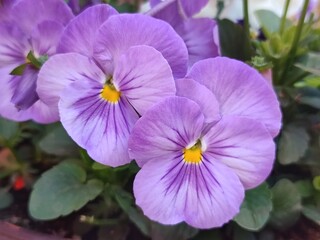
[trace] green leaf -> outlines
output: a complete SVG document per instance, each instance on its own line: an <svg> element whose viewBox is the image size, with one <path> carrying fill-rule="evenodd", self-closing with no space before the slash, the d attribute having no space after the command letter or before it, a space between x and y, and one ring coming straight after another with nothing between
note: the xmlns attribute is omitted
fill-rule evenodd
<svg viewBox="0 0 320 240"><path fill-rule="evenodd" d="M297 162L300 158L304 156L305 153L308 148L310 138L306 130L303 126L299 126L294 124L288 124L283 130L279 141L278 154L278 159L280 163L285 165Z"/></svg>
<svg viewBox="0 0 320 240"><path fill-rule="evenodd" d="M303 206L302 211L303 215L314 222L320 225L320 213L319 209L315 206L311 205L305 205L307 206Z"/></svg>
<svg viewBox="0 0 320 240"><path fill-rule="evenodd" d="M123 211L127 214L129 218L138 228L144 234L148 236L150 235L150 220L146 217L136 208L134 204L134 200L131 194L121 189L121 188L116 187L112 189L115 199Z"/></svg>
<svg viewBox="0 0 320 240"><path fill-rule="evenodd" d="M314 177L312 182L313 186L316 190L320 191L320 176L315 176L317 177Z"/></svg>
<svg viewBox="0 0 320 240"><path fill-rule="evenodd" d="M52 131L39 142L39 146L41 150L49 154L55 155L58 156L72 156L78 153L78 148L77 146L69 136L62 126L60 125L52 130Z"/></svg>
<svg viewBox="0 0 320 240"><path fill-rule="evenodd" d="M253 231L257 231L261 229L266 223L269 217L270 213L272 209L272 199L271 201L272 196L267 184L265 183L254 189L246 191L245 199L241 206L240 213L236 216L234 220L242 227L249 230Z"/></svg>
<svg viewBox="0 0 320 240"><path fill-rule="evenodd" d="M4 189L0 189L0 210L3 209L4 209L8 207L12 204L13 200L13 198L11 194L6 190Z"/></svg>
<svg viewBox="0 0 320 240"><path fill-rule="evenodd" d="M238 25L227 19L218 20L219 30L220 47L222 55L232 58L244 61L249 61L253 55L253 51L251 45L249 37L246 34L242 26Z"/></svg>
<svg viewBox="0 0 320 240"><path fill-rule="evenodd" d="M233 240L256 240L256 239L253 233L241 228L237 226L235 226L233 236Z"/></svg>
<svg viewBox="0 0 320 240"><path fill-rule="evenodd" d="M171 226L159 224L154 222L152 225L151 234L151 239L154 240L166 240L170 239L179 240L184 240L189 239L193 237L197 234L199 230L189 226L185 223L181 223L176 225L171 225Z"/></svg>
<svg viewBox="0 0 320 240"><path fill-rule="evenodd" d="M295 185L299 192L301 196L301 197L305 198L309 197L313 195L314 189L310 180L300 180L295 182Z"/></svg>
<svg viewBox="0 0 320 240"><path fill-rule="evenodd" d="M14 69L10 72L10 75L21 76L24 72L25 69L27 65L26 63L21 65L20 65Z"/></svg>
<svg viewBox="0 0 320 240"><path fill-rule="evenodd" d="M70 214L72 212L80 209L88 202L96 198L103 190L103 184L100 180L93 179L86 182L86 172L79 166L71 162L63 162L44 173L39 180L35 183L33 191L32 191L29 203L29 211L32 217L41 220L49 220Z"/></svg>
<svg viewBox="0 0 320 240"><path fill-rule="evenodd" d="M316 76L310 76L310 77L303 79L303 81L298 82L293 85L298 88L304 87L308 87L319 88L320 86L320 77Z"/></svg>
<svg viewBox="0 0 320 240"><path fill-rule="evenodd" d="M0 117L0 139L8 140L14 136L17 132L19 128L19 124L16 122L11 121L4 119Z"/></svg>
<svg viewBox="0 0 320 240"><path fill-rule="evenodd" d="M273 209L271 213L271 217L270 222L273 226L279 229L285 229L293 225L298 219L300 215L301 209L301 197L299 192L294 183L287 179L282 179L278 181L272 189L273 203Z"/></svg>
<svg viewBox="0 0 320 240"><path fill-rule="evenodd" d="M318 76L320 76L320 53L310 52L308 54L303 57L298 61L300 62L294 65L296 66L307 72L309 72Z"/></svg>

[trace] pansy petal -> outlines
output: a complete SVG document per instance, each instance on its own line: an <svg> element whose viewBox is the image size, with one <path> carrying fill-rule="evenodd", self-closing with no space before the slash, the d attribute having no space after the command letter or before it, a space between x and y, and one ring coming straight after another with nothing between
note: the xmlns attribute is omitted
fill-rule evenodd
<svg viewBox="0 0 320 240"><path fill-rule="evenodd" d="M151 17L139 14L123 14L111 16L101 27L98 32L94 48L95 57L103 67L108 62L117 62L117 59L130 47L138 45L148 45L158 50L168 62L171 67L175 77L184 77L187 69L188 54L184 42L168 23L162 21Z"/></svg>
<svg viewBox="0 0 320 240"><path fill-rule="evenodd" d="M138 121L132 131L129 141L129 153L131 158L136 160L139 166L143 166L146 161L155 159L164 158L171 155L173 151L180 151L189 145L194 143L199 139L204 122L204 117L198 104L186 98L180 97L170 97L157 104L146 112Z"/></svg>
<svg viewBox="0 0 320 240"><path fill-rule="evenodd" d="M167 156L147 162L137 174L134 183L134 193L136 200L136 204L141 207L145 215L151 219L159 222L163 224L174 224L185 221L191 226L199 228L209 228L218 227L232 219L238 212L244 196L244 189L237 176L229 168L218 162L211 162L206 160L200 164L184 164L182 160L182 152L172 152L170 157Z"/></svg>
<svg viewBox="0 0 320 240"><path fill-rule="evenodd" d="M206 159L205 155L203 161L200 165L192 164L186 165L186 175L184 181L187 186L186 199L186 204L184 205L185 217L185 221L190 225L197 228L208 229L208 228L219 227L229 221L239 212L244 196L244 189L237 175L229 168L223 164L213 159Z"/></svg>
<svg viewBox="0 0 320 240"><path fill-rule="evenodd" d="M200 61L193 66L187 76L195 80L204 85L213 92L219 102L222 115L232 115L241 116L257 120L265 125L273 137L278 134L281 126L281 113L278 101L274 91L266 82L264 78L255 70L244 63L236 60L222 57L218 57L213 59L208 59Z"/></svg>
<svg viewBox="0 0 320 240"><path fill-rule="evenodd" d="M185 13L179 1L177 0L168 0L164 1L159 1L159 4L157 4L149 10L146 14L155 18L163 20L167 22L172 26L175 28L178 25L188 18Z"/></svg>
<svg viewBox="0 0 320 240"><path fill-rule="evenodd" d="M30 107L39 99L37 94L36 91L36 85L38 74L38 70L37 70L30 66L26 66L21 76L14 76L11 81L11 88L14 89L13 95L11 101L14 105L15 103L16 108L20 110L24 110Z"/></svg>
<svg viewBox="0 0 320 240"><path fill-rule="evenodd" d="M10 75L6 72L11 71L4 68L0 70L1 81L0 94L0 116L1 116L8 119L16 121L23 121L31 119L31 115L30 111L19 111L11 101L11 99L13 95L14 89L12 89L11 84L11 83L13 76Z"/></svg>
<svg viewBox="0 0 320 240"><path fill-rule="evenodd" d="M213 35L214 28L216 27L216 23L214 20L207 18L199 18L197 19L189 19L185 21L181 24L176 27L176 31L182 38L185 42L188 49L189 57L189 66L192 66L196 62L207 58L219 56L218 46L215 43Z"/></svg>
<svg viewBox="0 0 320 240"><path fill-rule="evenodd" d="M203 146L206 148L205 153L210 158L217 159L231 168L236 172L246 189L256 187L264 181L270 173L272 168L275 156L275 145L271 136L263 125L255 120L233 116L223 117L221 121L214 125L202 139Z"/></svg>
<svg viewBox="0 0 320 240"><path fill-rule="evenodd" d="M181 13L182 10L183 12L183 14L187 17L191 17L195 14L199 12L208 2L208 0L199 0L195 1L185 0L163 0L165 1L159 0L150 0L150 3L153 8L160 4L162 5L168 2L175 3L175 5L179 7L179 11L174 11L172 12L173 9L170 9L172 15L177 15L172 13Z"/></svg>
<svg viewBox="0 0 320 240"><path fill-rule="evenodd" d="M84 78L70 84L62 91L59 107L61 121L68 133L79 145L87 150L89 155L95 160L103 164L114 167L129 163L130 161L128 153L128 140L130 132L134 124L137 120L138 116L125 98L121 98L119 102L115 104L105 101L100 95L103 87L102 83L88 78Z"/></svg>
<svg viewBox="0 0 320 240"><path fill-rule="evenodd" d="M172 74L171 68L160 52L149 46L136 46L128 49L119 59L116 65L113 78L114 78L114 84L128 100L132 106L136 109L139 114L142 115L153 105L162 99L169 96L174 96L176 91L175 84Z"/></svg>
<svg viewBox="0 0 320 240"><path fill-rule="evenodd" d="M80 54L74 53L67 53L65 54L58 54L51 57L45 63L41 68L38 77L37 87L37 91L38 95L42 101L46 103L49 107L57 109L59 100L62 90L69 84L74 81L78 79L87 78L91 78L103 82L105 81L105 75L96 65L94 61Z"/></svg>
<svg viewBox="0 0 320 240"><path fill-rule="evenodd" d="M64 1L60 0L20 0L13 6L12 12L16 17L16 22L26 34L31 34L33 30L34 26L36 26L43 21L48 20L58 21L61 24L65 26L73 17L72 11Z"/></svg>
<svg viewBox="0 0 320 240"><path fill-rule="evenodd" d="M34 54L39 57L44 55L48 55L50 56L56 53L56 49L62 33L64 28L63 25L58 22L54 21L44 21L42 22L36 26L32 33L31 37L32 47L35 52Z"/></svg>
<svg viewBox="0 0 320 240"><path fill-rule="evenodd" d="M27 55L30 48L30 43L29 45L28 39L21 29L16 26L13 26L13 22L2 22L0 25L0 35L1 33L0 42L0 68L8 67L9 66L12 68L8 70L8 74L15 68L24 63L25 63L25 58Z"/></svg>
<svg viewBox="0 0 320 240"><path fill-rule="evenodd" d="M206 123L210 123L218 120L221 118L220 113L219 104L217 100L213 94L209 89L202 85L192 79L188 79L186 78L184 79L180 79L176 80L177 96L185 97L190 99L194 101L200 106L201 110L205 117L205 121Z"/></svg>
<svg viewBox="0 0 320 240"><path fill-rule="evenodd" d="M71 21L66 28L62 37L58 48L58 52L77 52L87 56L92 56L93 52L93 48L94 40L96 33L98 29L109 17L118 13L115 9L110 6L105 4L94 6L87 9Z"/></svg>

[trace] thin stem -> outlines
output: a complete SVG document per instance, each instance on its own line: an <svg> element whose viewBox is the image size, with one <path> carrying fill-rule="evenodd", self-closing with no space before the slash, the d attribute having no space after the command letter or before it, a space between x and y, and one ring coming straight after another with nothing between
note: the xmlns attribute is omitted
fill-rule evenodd
<svg viewBox="0 0 320 240"><path fill-rule="evenodd" d="M286 0L285 5L284 11L281 19L280 32L280 34L282 34L284 30L286 22L287 14L290 3L291 0Z"/></svg>
<svg viewBox="0 0 320 240"><path fill-rule="evenodd" d="M304 23L308 8L309 4L309 0L305 0L304 3L303 9L297 26L295 33L293 42L284 66L284 70L280 79L280 80L282 83L287 73L288 69L292 64L294 60L298 47L301 36L302 31L304 26Z"/></svg>
<svg viewBox="0 0 320 240"><path fill-rule="evenodd" d="M244 23L244 28L246 35L247 36L249 37L250 36L249 21L249 17L248 4L248 0L243 0L243 7Z"/></svg>

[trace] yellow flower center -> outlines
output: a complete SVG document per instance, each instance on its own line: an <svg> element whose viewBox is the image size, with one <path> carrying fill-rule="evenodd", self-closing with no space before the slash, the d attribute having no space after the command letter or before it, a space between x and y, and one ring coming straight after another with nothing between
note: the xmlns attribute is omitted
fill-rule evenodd
<svg viewBox="0 0 320 240"><path fill-rule="evenodd" d="M201 163L202 159L202 155L201 144L199 140L195 145L190 148L185 148L183 151L183 159L185 163L192 164L197 164Z"/></svg>
<svg viewBox="0 0 320 240"><path fill-rule="evenodd" d="M116 89L113 84L105 84L102 90L101 94L100 94L103 99L111 103L115 103L114 104L118 102L121 96L121 92L116 90Z"/></svg>

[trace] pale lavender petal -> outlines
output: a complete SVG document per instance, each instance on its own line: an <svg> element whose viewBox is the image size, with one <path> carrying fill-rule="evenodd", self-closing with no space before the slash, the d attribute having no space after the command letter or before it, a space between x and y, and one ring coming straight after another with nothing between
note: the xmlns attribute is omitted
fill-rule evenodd
<svg viewBox="0 0 320 240"><path fill-rule="evenodd" d="M35 27L32 33L31 38L32 49L33 49L35 55L38 57L45 55L51 56L52 55L56 53L57 46L61 36L64 28L63 25L55 21L43 21Z"/></svg>
<svg viewBox="0 0 320 240"><path fill-rule="evenodd" d="M71 21L65 30L60 42L58 50L60 52L77 52L83 54L87 56L92 56L93 52L93 48L95 36L98 29L109 17L118 13L115 9L108 5L104 4L91 7L87 9Z"/></svg>
<svg viewBox="0 0 320 240"><path fill-rule="evenodd" d="M58 54L51 57L45 63L40 70L38 77L37 87L37 91L38 95L43 102L53 109L58 109L58 104L62 90L69 84L76 80L85 78L89 78L94 79L102 83L106 80L105 74L97 67L94 61L80 54L74 53L68 53L64 54Z"/></svg>
<svg viewBox="0 0 320 240"><path fill-rule="evenodd" d="M33 30L34 26L36 26L43 21L48 20L56 21L65 26L73 17L72 11L64 1L60 0L20 0L13 6L12 12L14 15L17 23L26 34L31 34Z"/></svg>
<svg viewBox="0 0 320 240"><path fill-rule="evenodd" d="M165 1L159 0L150 0L150 3L152 7L156 7L158 5L164 5L169 2L173 2L177 5L175 6L179 6L179 11L173 11L173 9L169 9L171 10L171 15L177 14L180 13L180 15L182 10L183 12L183 13L186 17L190 17L199 12L208 2L208 0L198 0L194 1L188 0L163 0ZM170 10L169 12L168 10L168 16L169 14Z"/></svg>
<svg viewBox="0 0 320 240"><path fill-rule="evenodd" d="M190 225L197 228L209 228L218 227L231 220L238 212L244 197L244 189L237 176L229 168L218 162L204 159L202 163L198 165L194 164L184 164L182 158L182 152L172 152L170 156L165 156L147 162L137 174L134 183L134 193L137 205L141 207L145 215L151 219L159 222L163 224L175 224L184 221Z"/></svg>
<svg viewBox="0 0 320 240"><path fill-rule="evenodd" d="M185 42L188 49L189 57L189 66L191 66L196 62L207 58L219 56L219 52L218 47L215 43L213 36L213 31L216 26L216 22L214 20L207 18L199 18L197 19L189 19L183 22L182 24L178 25L175 29Z"/></svg>
<svg viewBox="0 0 320 240"><path fill-rule="evenodd" d="M175 83L173 78L171 69L167 61L163 57L161 53L153 48L148 46L136 46L128 49L119 59L116 63L115 71L113 76L114 84L128 100L132 106L136 109L139 114L142 115L153 105L166 97L174 96L176 92Z"/></svg>
<svg viewBox="0 0 320 240"><path fill-rule="evenodd" d="M95 160L100 163L114 167L129 163L130 161L128 153L128 140L130 132L134 124L137 120L138 116L125 98L121 98L119 102L115 104L106 102L100 95L103 87L103 83L87 78L83 78L68 85L63 91L61 95L61 99L59 105L59 110L62 124L74 141L87 150L89 155Z"/></svg>
<svg viewBox="0 0 320 240"><path fill-rule="evenodd" d="M264 181L270 173L274 162L275 154L275 145L271 136L263 125L255 120L233 116L226 117L223 117L222 120L215 125L211 127L210 131L202 138L203 147L206 148L205 153L207 157L223 163L230 167L238 176L246 189L256 187Z"/></svg>
<svg viewBox="0 0 320 240"><path fill-rule="evenodd" d="M220 113L219 104L217 100L213 94L209 89L195 81L194 80L185 78L186 79L180 79L176 80L177 96L185 97L194 101L198 104L201 109L201 110L205 117L205 122L208 123L214 122L220 119L221 118Z"/></svg>
<svg viewBox="0 0 320 240"><path fill-rule="evenodd" d="M0 42L0 68L9 67L10 65L9 73L15 68L24 63L25 63L25 58L30 50L31 47L28 41L28 39L22 31L21 29L16 26L13 26L13 22L4 22L0 24L0 35L1 33Z"/></svg>
<svg viewBox="0 0 320 240"><path fill-rule="evenodd" d="M203 60L197 63L193 66L187 76L188 77L193 79L204 85L213 92L219 102L222 115L230 115L241 116L257 120L265 125L273 137L278 134L281 126L281 113L278 100L274 91L266 82L264 78L254 69L242 62L224 57L216 57L218 58Z"/></svg>
<svg viewBox="0 0 320 240"><path fill-rule="evenodd" d="M147 16L139 14L122 14L112 16L101 26L98 32L94 48L95 57L101 64L103 66L111 62L117 62L117 59L130 47L138 45L148 45L158 50L168 62L171 67L175 77L184 77L187 69L188 53L185 45L183 41L172 28L169 24L160 20Z"/></svg>
<svg viewBox="0 0 320 240"><path fill-rule="evenodd" d="M12 89L14 89L11 101L15 106L18 110L23 110L27 109L35 103L39 98L36 92L36 85L38 73L38 70L30 66L27 66L24 70L23 74L20 76L14 76L11 81L10 84Z"/></svg>
<svg viewBox="0 0 320 240"><path fill-rule="evenodd" d="M143 166L147 161L161 159L171 156L173 151L180 151L190 145L192 146L200 137L204 122L204 117L198 104L186 98L180 97L170 97L157 104L146 112L138 121L132 131L129 141L129 153L131 158L136 160L139 166Z"/></svg>
<svg viewBox="0 0 320 240"><path fill-rule="evenodd" d="M13 76L9 75L7 71L11 71L11 69L7 69L3 68L4 69L0 69L1 82L0 93L0 116L15 121L23 121L31 119L31 116L30 111L18 111L18 110L12 102L11 104L11 100L13 93L14 89L11 88L11 83Z"/></svg>
<svg viewBox="0 0 320 240"><path fill-rule="evenodd" d="M185 13L179 1L177 0L158 1L160 2L158 5L158 3L147 12L146 14L155 18L163 20L167 22L172 26L175 28L178 25L188 18Z"/></svg>

